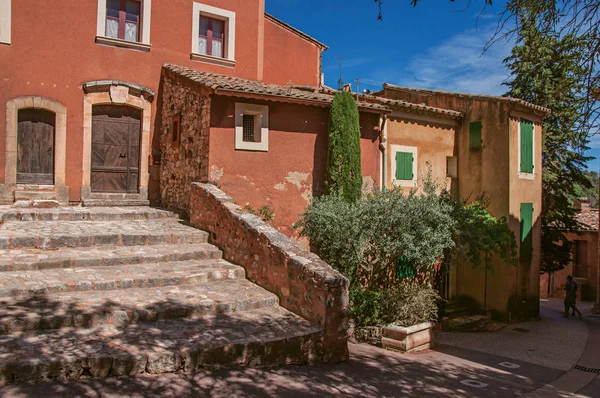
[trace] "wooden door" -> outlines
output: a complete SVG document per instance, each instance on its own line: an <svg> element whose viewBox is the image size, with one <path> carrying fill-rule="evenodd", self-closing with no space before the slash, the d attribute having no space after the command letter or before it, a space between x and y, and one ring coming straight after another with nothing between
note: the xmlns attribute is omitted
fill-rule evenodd
<svg viewBox="0 0 600 398"><path fill-rule="evenodd" d="M18 111L17 156L17 184L37 184L50 185L54 184L54 138L55 114L48 111L36 109L24 109Z"/></svg>
<svg viewBox="0 0 600 398"><path fill-rule="evenodd" d="M92 143L91 188L93 192L128 193L138 193L140 136L141 132L141 111L125 106L114 106L93 106Z"/></svg>

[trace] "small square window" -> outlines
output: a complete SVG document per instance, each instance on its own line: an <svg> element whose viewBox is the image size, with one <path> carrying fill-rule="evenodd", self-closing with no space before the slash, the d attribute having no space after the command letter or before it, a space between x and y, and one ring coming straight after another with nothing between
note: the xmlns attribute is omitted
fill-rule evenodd
<svg viewBox="0 0 600 398"><path fill-rule="evenodd" d="M239 103L235 103L235 110L236 114L235 119L235 150L268 151L268 124L269 120L268 111L268 106L262 105Z"/></svg>
<svg viewBox="0 0 600 398"><path fill-rule="evenodd" d="M243 114L243 142L256 142L255 125L255 115Z"/></svg>

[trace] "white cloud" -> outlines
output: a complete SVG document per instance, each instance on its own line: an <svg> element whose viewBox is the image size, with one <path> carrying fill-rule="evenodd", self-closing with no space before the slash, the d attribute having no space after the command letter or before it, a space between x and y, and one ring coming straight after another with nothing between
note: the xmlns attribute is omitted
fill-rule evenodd
<svg viewBox="0 0 600 398"><path fill-rule="evenodd" d="M509 75L503 64L503 59L510 55L512 43L499 42L492 46L487 52L482 54L484 47L494 32L495 24L479 30L471 29L450 37L436 46L425 50L410 59L406 67L402 70L391 68L379 69L374 74L379 80L384 79L389 82L405 86L474 93L500 95L507 91L506 87L502 85Z"/></svg>
<svg viewBox="0 0 600 398"><path fill-rule="evenodd" d="M600 134L596 134L598 133L589 136L589 140L588 147L590 147L590 149L600 149Z"/></svg>

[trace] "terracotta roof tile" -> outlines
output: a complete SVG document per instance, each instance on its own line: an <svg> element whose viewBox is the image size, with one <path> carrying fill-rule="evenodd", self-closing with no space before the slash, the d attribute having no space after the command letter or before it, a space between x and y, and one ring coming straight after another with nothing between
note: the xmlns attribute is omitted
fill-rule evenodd
<svg viewBox="0 0 600 398"><path fill-rule="evenodd" d="M599 230L599 213L598 209L590 209L579 212L576 217L577 221L578 221L584 225L584 227L588 228L587 230Z"/></svg>
<svg viewBox="0 0 600 398"><path fill-rule="evenodd" d="M406 109L410 111L426 112L440 114L448 117L454 119L463 118L463 113L458 111L450 110L428 106L424 104L417 104L405 101L399 100L395 100L381 97L371 96L361 96L367 98L385 105L393 109L400 109L398 108Z"/></svg>
<svg viewBox="0 0 600 398"><path fill-rule="evenodd" d="M242 97L249 94L259 95L269 97L276 101L277 99L328 104L332 102L333 96L329 94L321 93L317 87L313 87L311 92L310 87L304 86L297 88L293 86L272 84L230 76L199 71L182 66L171 64L164 64L164 69L213 90L218 94L235 94ZM378 103L374 103L359 101L358 108L367 109L389 112L388 107Z"/></svg>
<svg viewBox="0 0 600 398"><path fill-rule="evenodd" d="M536 105L520 99L511 97L506 97L490 95L476 94L464 93L430 89L416 88L401 86L386 83L382 86L386 89L390 89L400 91L405 91L414 93L429 94L444 94L453 96L487 100L492 100L505 101L521 105L528 108L541 112L547 115L551 114L551 109Z"/></svg>

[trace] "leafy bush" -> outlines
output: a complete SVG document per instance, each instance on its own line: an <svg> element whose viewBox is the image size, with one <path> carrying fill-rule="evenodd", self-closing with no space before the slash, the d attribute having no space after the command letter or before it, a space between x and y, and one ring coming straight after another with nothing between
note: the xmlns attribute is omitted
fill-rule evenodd
<svg viewBox="0 0 600 398"><path fill-rule="evenodd" d="M429 321L437 321L439 295L429 285L403 281L387 289L371 289L363 290L356 287L350 290L351 307L350 316L355 322L357 326L381 326L391 324L402 326L410 326Z"/></svg>
<svg viewBox="0 0 600 398"><path fill-rule="evenodd" d="M455 264L467 261L476 267L482 265L489 268L493 255L499 255L507 265L515 265L517 245L514 234L510 229L506 217L494 218L486 209L490 200L484 195L469 203L467 200L460 202L452 200L447 193L443 193L445 200L453 206L452 216L456 223L453 239L455 246L446 256L446 261Z"/></svg>
<svg viewBox="0 0 600 398"><path fill-rule="evenodd" d="M331 195L316 199L299 220L300 234L309 237L312 244L323 259L350 279L351 283L360 282L362 288L372 287L383 288L394 280L397 259L402 258L414 265L418 275L423 276L432 272L434 267L443 256L444 250L453 246L452 235L455 223L451 216L453 208L435 193L435 186L427 184L422 195L413 190L405 195L400 189L380 191L366 199L350 204L337 195Z"/></svg>
<svg viewBox="0 0 600 398"><path fill-rule="evenodd" d="M330 111L329 135L327 165L326 188L329 194L336 193L349 202L354 202L362 197L362 179L360 145L360 136L359 115L356 103L352 94L348 92L338 92L334 97Z"/></svg>

